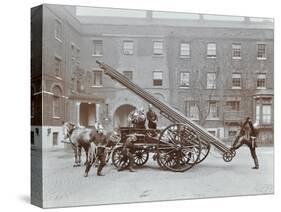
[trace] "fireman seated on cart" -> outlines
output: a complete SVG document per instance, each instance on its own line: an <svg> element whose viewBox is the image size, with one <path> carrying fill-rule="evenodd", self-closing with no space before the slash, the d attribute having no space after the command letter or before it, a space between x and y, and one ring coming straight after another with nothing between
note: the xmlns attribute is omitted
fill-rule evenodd
<svg viewBox="0 0 281 212"><path fill-rule="evenodd" d="M137 148L137 146L133 143L137 141L137 138L135 134L131 134L130 136L129 134L126 140L123 145L121 155L122 153L121 165L118 169L118 171L121 171L125 169L126 168L128 168L130 172L134 172L135 170L133 169L134 161L133 154Z"/></svg>

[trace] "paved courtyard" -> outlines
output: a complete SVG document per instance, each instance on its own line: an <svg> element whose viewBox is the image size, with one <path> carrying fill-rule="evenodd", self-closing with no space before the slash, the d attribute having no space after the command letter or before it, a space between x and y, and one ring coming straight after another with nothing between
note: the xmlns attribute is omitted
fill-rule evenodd
<svg viewBox="0 0 281 212"><path fill-rule="evenodd" d="M44 200L44 207L60 207L67 206L133 202L185 199L229 196L242 195L269 194L273 193L273 147L261 147L257 149L257 153L260 164L260 170L252 170L253 161L250 155L249 149L245 147L239 149L235 158L229 163L224 162L218 153L211 151L207 159L200 164L183 173L177 173L161 170L158 166L157 162L150 159L146 165L132 173L128 171L118 172L114 166L109 164L102 170L105 176L101 177L96 176L96 169L94 168L90 171L88 179L83 177L85 166L73 168L73 156L71 150L50 150L44 152L43 178ZM32 151L34 156L37 151Z"/></svg>

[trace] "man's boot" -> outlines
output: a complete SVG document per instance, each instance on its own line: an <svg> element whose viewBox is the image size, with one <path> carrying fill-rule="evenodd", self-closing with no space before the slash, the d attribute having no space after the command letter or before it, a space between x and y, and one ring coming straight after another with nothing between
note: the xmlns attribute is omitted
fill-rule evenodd
<svg viewBox="0 0 281 212"><path fill-rule="evenodd" d="M259 165L258 160L256 157L254 160L255 166L251 168L255 169L259 169Z"/></svg>
<svg viewBox="0 0 281 212"><path fill-rule="evenodd" d="M104 176L101 172L101 171L103 167L104 166L99 166L97 172L97 176Z"/></svg>

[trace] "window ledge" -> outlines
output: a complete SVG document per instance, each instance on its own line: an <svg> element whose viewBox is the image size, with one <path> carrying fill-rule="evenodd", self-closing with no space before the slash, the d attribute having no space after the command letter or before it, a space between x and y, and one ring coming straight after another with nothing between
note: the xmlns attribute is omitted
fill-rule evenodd
<svg viewBox="0 0 281 212"><path fill-rule="evenodd" d="M62 80L62 78L58 76L55 76L56 79L61 80Z"/></svg>
<svg viewBox="0 0 281 212"><path fill-rule="evenodd" d="M59 119L61 118L57 116L53 116L53 119Z"/></svg>
<svg viewBox="0 0 281 212"><path fill-rule="evenodd" d="M95 88L102 88L104 86L100 85L93 85L90 87Z"/></svg>
<svg viewBox="0 0 281 212"><path fill-rule="evenodd" d="M56 36L55 35L55 39L62 44L63 42L61 39Z"/></svg>
<svg viewBox="0 0 281 212"><path fill-rule="evenodd" d="M241 90L241 87L232 87L233 90Z"/></svg>
<svg viewBox="0 0 281 212"><path fill-rule="evenodd" d="M257 57L257 60L267 60L267 58L266 57L262 58Z"/></svg>
<svg viewBox="0 0 281 212"><path fill-rule="evenodd" d="M180 89L190 89L190 86L179 86Z"/></svg>
<svg viewBox="0 0 281 212"><path fill-rule="evenodd" d="M207 56L207 59L216 59L218 57L214 56Z"/></svg>
<svg viewBox="0 0 281 212"><path fill-rule="evenodd" d="M102 57L103 55L92 54L93 57Z"/></svg>
<svg viewBox="0 0 281 212"><path fill-rule="evenodd" d="M266 90L266 87L258 87L255 89L260 90Z"/></svg>
<svg viewBox="0 0 281 212"><path fill-rule="evenodd" d="M243 58L239 57L232 57L233 60L241 60Z"/></svg>
<svg viewBox="0 0 281 212"><path fill-rule="evenodd" d="M190 56L184 56L180 55L179 58L182 59L190 59L192 57Z"/></svg>
<svg viewBox="0 0 281 212"><path fill-rule="evenodd" d="M153 54L152 57L157 58L163 58L164 56L164 54L159 55L161 54L157 55L159 54Z"/></svg>
<svg viewBox="0 0 281 212"><path fill-rule="evenodd" d="M216 121L220 120L218 117L214 118L216 117L212 118L207 117L206 120L212 121Z"/></svg>

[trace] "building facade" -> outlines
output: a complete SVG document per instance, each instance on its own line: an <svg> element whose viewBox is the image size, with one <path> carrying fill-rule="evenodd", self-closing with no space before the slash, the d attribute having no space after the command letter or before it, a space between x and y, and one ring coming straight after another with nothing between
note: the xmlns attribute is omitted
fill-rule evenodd
<svg viewBox="0 0 281 212"><path fill-rule="evenodd" d="M63 147L62 140L61 126L63 121L71 121L87 127L92 127L98 121L108 130L118 127L127 125L127 117L129 112L140 107L146 109L149 104L104 74L97 64L96 59L102 61L115 68L141 87L145 89L162 101L166 102L176 108L220 138L230 141L240 128L240 124L248 115L261 126L259 143L273 144L273 77L274 51L273 47L274 39L272 20L243 17L220 17L207 15L172 13L135 10L121 10L49 5L43 5L41 9L42 25L42 51L32 58L33 73L40 73L32 75L32 133L34 145L36 145L36 136L44 134L43 148ZM32 30L32 50L41 43L33 38L38 35L36 30ZM170 122L159 114L159 127L167 126ZM43 114L40 114L41 105L36 103L36 99L42 99ZM38 55L42 58L41 64L36 63ZM36 20L34 19L32 28L36 29ZM39 114L42 118L37 118Z"/></svg>

